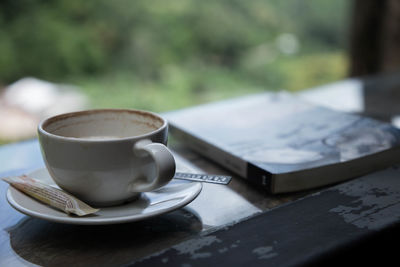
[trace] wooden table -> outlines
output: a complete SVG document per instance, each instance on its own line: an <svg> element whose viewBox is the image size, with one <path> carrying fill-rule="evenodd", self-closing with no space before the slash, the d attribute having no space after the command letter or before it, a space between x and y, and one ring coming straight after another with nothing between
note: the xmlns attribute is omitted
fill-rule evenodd
<svg viewBox="0 0 400 267"><path fill-rule="evenodd" d="M0 182L0 224L0 266L117 266L121 265L156 266L244 266L277 266L317 264L364 263L390 261L396 256L394 248L389 245L388 241L396 241L399 236L400 208L400 168L394 167L330 187L320 188L316 190L275 196L249 185L236 176L229 185L205 184L199 197L186 207L148 220L116 225L84 226L53 223L24 215L11 208L5 198L8 184ZM26 173L44 166L36 139L7 145L0 146L0 177ZM181 169L220 174L229 174L226 170L188 150L177 142L172 142L171 146L176 154Z"/></svg>

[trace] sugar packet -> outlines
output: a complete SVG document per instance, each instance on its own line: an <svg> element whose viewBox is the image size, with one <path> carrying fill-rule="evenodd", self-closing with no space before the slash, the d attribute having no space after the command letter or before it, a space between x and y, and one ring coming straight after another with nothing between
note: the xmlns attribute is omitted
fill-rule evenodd
<svg viewBox="0 0 400 267"><path fill-rule="evenodd" d="M63 211L68 214L75 214L79 216L83 216L97 212L100 209L95 209L73 196L61 190L48 185L41 182L25 175L21 175L23 176L18 176L2 178L4 181L8 183L15 188L32 197L48 205Z"/></svg>

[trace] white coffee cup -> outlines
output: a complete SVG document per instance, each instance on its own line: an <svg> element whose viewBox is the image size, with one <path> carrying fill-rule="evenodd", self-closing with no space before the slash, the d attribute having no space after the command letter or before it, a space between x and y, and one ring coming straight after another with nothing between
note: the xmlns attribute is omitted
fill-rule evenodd
<svg viewBox="0 0 400 267"><path fill-rule="evenodd" d="M166 146L168 134L168 126L166 120L151 112L137 110L115 109L100 109L83 111L64 114L45 119L38 125L38 134L43 157L47 168L55 183L63 189L91 205L96 206L111 206L135 199L143 192L151 191L161 187L169 182L173 178L175 171L175 163L174 158Z"/></svg>

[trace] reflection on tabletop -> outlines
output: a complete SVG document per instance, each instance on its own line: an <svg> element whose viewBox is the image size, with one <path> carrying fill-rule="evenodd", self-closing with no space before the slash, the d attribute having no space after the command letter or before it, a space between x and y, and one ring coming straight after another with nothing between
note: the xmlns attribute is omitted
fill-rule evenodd
<svg viewBox="0 0 400 267"><path fill-rule="evenodd" d="M75 262L77 258L81 261L82 266L117 265L127 263L134 258L138 259L180 242L186 238L202 231L202 225L200 220L197 216L185 209L180 209L173 212L145 220L126 224L86 226L62 224L54 223L34 218L24 217L14 225L5 229L9 235L11 248L14 252L27 261L38 265L53 266L57 265L68 266L79 266L79 262Z"/></svg>

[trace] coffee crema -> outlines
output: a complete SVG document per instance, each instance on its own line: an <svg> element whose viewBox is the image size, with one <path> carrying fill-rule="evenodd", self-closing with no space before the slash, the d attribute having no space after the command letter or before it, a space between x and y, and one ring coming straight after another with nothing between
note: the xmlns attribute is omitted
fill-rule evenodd
<svg viewBox="0 0 400 267"><path fill-rule="evenodd" d="M115 136L80 136L76 138L81 139L97 140L101 140L120 139L125 137Z"/></svg>

